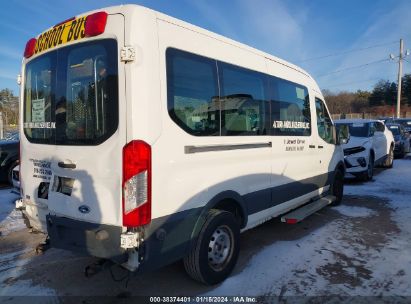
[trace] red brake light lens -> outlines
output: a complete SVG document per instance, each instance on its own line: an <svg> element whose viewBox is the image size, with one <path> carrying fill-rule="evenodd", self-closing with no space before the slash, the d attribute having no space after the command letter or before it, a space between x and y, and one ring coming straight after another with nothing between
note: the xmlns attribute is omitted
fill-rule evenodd
<svg viewBox="0 0 411 304"><path fill-rule="evenodd" d="M151 147L143 141L135 140L127 144L123 149L123 202L122 206L123 210L123 225L127 227L136 227L148 224L151 220Z"/></svg>
<svg viewBox="0 0 411 304"><path fill-rule="evenodd" d="M85 29L84 32L86 37L90 37L99 35L103 33L105 29L108 14L105 12L98 12L87 16L87 17L85 25Z"/></svg>
<svg viewBox="0 0 411 304"><path fill-rule="evenodd" d="M25 58L29 58L34 54L36 43L37 40L35 38L31 38L26 44L25 50L24 52L24 56Z"/></svg>

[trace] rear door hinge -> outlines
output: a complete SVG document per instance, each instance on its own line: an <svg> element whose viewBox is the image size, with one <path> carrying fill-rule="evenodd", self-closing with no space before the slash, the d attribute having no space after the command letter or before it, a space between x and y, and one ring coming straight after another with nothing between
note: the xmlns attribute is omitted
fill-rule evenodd
<svg viewBox="0 0 411 304"><path fill-rule="evenodd" d="M134 47L130 46L123 46L120 53L121 61L126 62L130 62L135 60L136 55L136 51Z"/></svg>

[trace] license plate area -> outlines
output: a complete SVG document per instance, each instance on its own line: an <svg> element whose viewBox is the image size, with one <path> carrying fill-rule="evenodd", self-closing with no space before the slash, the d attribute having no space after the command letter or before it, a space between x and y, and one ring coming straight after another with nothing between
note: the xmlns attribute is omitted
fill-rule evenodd
<svg viewBox="0 0 411 304"><path fill-rule="evenodd" d="M121 246L121 248L126 249L128 249L138 247L138 237L137 233L129 232L121 234L120 242Z"/></svg>
<svg viewBox="0 0 411 304"><path fill-rule="evenodd" d="M71 196L75 179L69 178L68 177L54 176L54 180L52 190L54 192L58 192L68 196Z"/></svg>

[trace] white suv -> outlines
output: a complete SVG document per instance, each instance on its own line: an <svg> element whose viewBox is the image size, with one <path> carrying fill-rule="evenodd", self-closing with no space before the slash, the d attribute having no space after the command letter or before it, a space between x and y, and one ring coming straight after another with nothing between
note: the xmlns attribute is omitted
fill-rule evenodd
<svg viewBox="0 0 411 304"><path fill-rule="evenodd" d="M374 166L380 165L386 168L391 168L393 165L394 153L394 139L392 134L381 121L369 119L345 119L336 121L337 129L339 125L349 125L350 139L347 143L343 145L346 169L347 176L351 175L367 181L372 179L374 170Z"/></svg>

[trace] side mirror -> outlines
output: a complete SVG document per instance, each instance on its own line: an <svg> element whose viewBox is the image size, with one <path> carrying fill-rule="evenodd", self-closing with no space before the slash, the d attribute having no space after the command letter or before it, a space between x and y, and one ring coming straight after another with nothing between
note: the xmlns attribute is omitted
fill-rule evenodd
<svg viewBox="0 0 411 304"><path fill-rule="evenodd" d="M337 129L337 145L341 145L346 144L348 143L350 138L349 127L348 125L339 125Z"/></svg>

